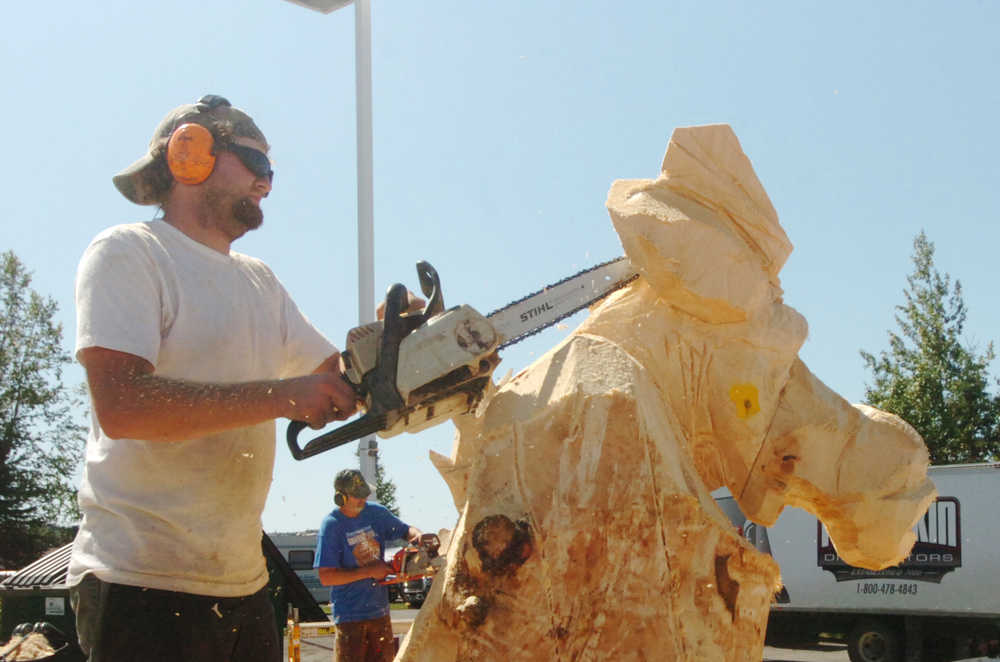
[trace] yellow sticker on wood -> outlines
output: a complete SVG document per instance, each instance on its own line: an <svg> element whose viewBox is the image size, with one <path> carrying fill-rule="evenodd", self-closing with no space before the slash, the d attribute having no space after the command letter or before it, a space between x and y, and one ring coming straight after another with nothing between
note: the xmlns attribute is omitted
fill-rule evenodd
<svg viewBox="0 0 1000 662"><path fill-rule="evenodd" d="M737 415L741 418L747 418L760 412L759 406L758 389L752 384L747 383L743 384L736 384L730 390L730 400L737 405Z"/></svg>

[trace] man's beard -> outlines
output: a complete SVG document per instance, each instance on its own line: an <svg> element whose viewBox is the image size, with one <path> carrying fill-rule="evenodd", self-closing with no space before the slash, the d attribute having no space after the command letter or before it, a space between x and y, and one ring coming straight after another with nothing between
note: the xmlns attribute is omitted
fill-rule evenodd
<svg viewBox="0 0 1000 662"><path fill-rule="evenodd" d="M248 231L258 229L263 223L263 213L259 206L249 197L235 197L216 190L208 191L205 199L207 212L205 220L223 231L233 239L240 237Z"/></svg>
<svg viewBox="0 0 1000 662"><path fill-rule="evenodd" d="M233 218L243 225L249 230L254 230L260 227L263 221L263 212L260 207L256 204L249 197L245 197L235 200L232 206L232 212Z"/></svg>

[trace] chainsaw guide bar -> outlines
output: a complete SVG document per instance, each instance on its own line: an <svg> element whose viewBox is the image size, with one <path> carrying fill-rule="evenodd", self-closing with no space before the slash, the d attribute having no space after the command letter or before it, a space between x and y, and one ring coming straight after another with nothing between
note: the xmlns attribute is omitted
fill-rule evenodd
<svg viewBox="0 0 1000 662"><path fill-rule="evenodd" d="M636 279L638 274L626 257L620 257L582 270L490 313L487 317L504 337L498 349L503 349L540 332L602 299ZM519 325L524 328L518 332Z"/></svg>

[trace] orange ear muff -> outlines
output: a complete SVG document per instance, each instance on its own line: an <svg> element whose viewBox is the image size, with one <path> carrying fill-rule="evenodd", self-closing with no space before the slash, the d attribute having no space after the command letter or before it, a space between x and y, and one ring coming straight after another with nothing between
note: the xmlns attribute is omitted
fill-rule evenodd
<svg viewBox="0 0 1000 662"><path fill-rule="evenodd" d="M193 185L202 183L210 176L214 168L216 158L213 153L214 139L210 131L204 126L194 123L180 125L172 134L167 147L167 164L175 179L185 184Z"/></svg>

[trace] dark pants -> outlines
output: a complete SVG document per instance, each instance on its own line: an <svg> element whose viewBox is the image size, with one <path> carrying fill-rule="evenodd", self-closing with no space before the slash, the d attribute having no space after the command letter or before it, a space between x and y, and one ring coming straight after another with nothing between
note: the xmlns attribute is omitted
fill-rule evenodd
<svg viewBox="0 0 1000 662"><path fill-rule="evenodd" d="M354 622L340 623L336 624L336 647L335 662L392 662L396 652L391 620L388 615L382 618Z"/></svg>
<svg viewBox="0 0 1000 662"><path fill-rule="evenodd" d="M87 574L84 579L70 590L71 603L75 612L79 641L90 662L280 662L282 653L273 609L266 587L254 595L237 598L220 598L107 583Z"/></svg>

